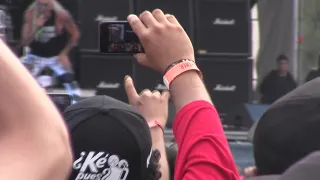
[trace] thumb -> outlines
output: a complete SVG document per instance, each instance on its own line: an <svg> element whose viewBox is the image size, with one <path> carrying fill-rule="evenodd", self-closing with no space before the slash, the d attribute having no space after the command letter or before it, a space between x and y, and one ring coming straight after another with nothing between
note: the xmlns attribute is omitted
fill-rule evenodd
<svg viewBox="0 0 320 180"><path fill-rule="evenodd" d="M166 90L162 92L161 99L163 99L165 101L169 101L170 97L170 95L169 91Z"/></svg>
<svg viewBox="0 0 320 180"><path fill-rule="evenodd" d="M150 65L146 56L144 53L137 53L139 54L135 54L134 56L137 60L137 61L140 65L150 67Z"/></svg>

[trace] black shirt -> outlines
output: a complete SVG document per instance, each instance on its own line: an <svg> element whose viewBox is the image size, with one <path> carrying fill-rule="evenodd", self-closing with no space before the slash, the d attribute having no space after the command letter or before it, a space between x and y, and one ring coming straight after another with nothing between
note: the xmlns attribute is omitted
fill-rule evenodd
<svg viewBox="0 0 320 180"><path fill-rule="evenodd" d="M57 56L63 49L67 43L68 39L68 34L63 28L62 32L58 32L56 28L56 22L55 24L56 18L56 14L53 10L50 19L47 20L44 25L38 32L34 40L29 46L31 50L30 54L36 55L42 57L50 57Z"/></svg>
<svg viewBox="0 0 320 180"><path fill-rule="evenodd" d="M292 76L289 72L288 72L286 76L280 76L278 70L273 70L264 78L261 84L260 89L260 93L262 94L261 103L267 104L271 104L279 98L286 94L297 87L297 85Z"/></svg>

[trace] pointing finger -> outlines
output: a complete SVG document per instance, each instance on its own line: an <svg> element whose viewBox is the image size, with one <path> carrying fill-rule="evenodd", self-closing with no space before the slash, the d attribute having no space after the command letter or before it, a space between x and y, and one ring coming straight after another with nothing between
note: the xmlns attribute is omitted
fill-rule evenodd
<svg viewBox="0 0 320 180"><path fill-rule="evenodd" d="M135 88L134 85L132 78L129 76L125 76L125 90L130 104L134 104L137 100L139 97Z"/></svg>

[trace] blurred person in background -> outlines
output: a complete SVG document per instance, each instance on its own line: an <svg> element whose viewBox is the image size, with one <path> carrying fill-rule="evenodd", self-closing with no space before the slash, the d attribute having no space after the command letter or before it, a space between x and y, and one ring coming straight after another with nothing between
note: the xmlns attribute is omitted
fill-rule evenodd
<svg viewBox="0 0 320 180"><path fill-rule="evenodd" d="M34 77L37 77L44 67L50 67L63 84L68 92L74 99L75 101L79 99L80 95L80 90L78 84L74 80L71 63L68 56L69 52L76 46L80 35L79 31L73 19L67 10L62 7L56 0L37 0L28 7L24 14L24 20L21 43L23 47L28 47L30 50L25 56L21 58L22 62L28 67Z"/></svg>
<svg viewBox="0 0 320 180"><path fill-rule="evenodd" d="M318 68L315 70L311 70L306 77L305 82L308 82L320 76L320 54L318 57Z"/></svg>
<svg viewBox="0 0 320 180"><path fill-rule="evenodd" d="M268 73L266 77L264 77L260 86L261 101L259 101L263 104L271 104L278 99L284 95L291 91L297 87L297 85L291 73L289 72L288 67L288 62L289 62L288 58L284 55L279 55L277 59L276 60L278 67L278 68Z"/></svg>
<svg viewBox="0 0 320 180"><path fill-rule="evenodd" d="M319 110L320 90L320 77L310 82L303 84L287 94L272 104L259 120L255 124L254 129L250 135L252 140L255 164L255 167L250 167L244 170L247 177L258 176L252 179L253 180L260 180L269 180L262 177L266 176L281 175L287 171L298 162L312 153L320 150L320 142L314 139L316 137L320 137L320 133L319 129L320 125L320 114ZM295 177L285 178L290 180L297 179L304 180L319 179L319 153L317 153L317 161L307 164L303 163L305 167L299 170L305 173L298 172ZM317 176L312 175L309 170L315 167L317 167ZM282 178L273 180L282 180Z"/></svg>

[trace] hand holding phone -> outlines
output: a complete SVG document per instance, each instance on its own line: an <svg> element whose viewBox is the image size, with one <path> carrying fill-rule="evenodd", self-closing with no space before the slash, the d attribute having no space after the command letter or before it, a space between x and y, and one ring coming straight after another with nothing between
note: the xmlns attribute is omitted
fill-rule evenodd
<svg viewBox="0 0 320 180"><path fill-rule="evenodd" d="M139 39L127 21L104 21L106 22L101 22L99 26L99 48L101 53L123 54L132 54L143 53L144 51Z"/></svg>

